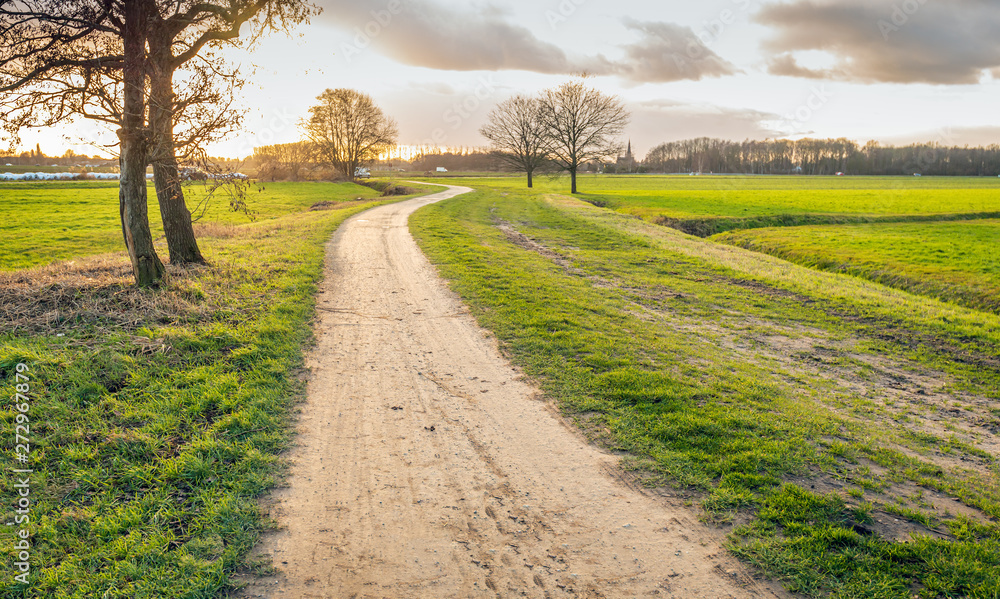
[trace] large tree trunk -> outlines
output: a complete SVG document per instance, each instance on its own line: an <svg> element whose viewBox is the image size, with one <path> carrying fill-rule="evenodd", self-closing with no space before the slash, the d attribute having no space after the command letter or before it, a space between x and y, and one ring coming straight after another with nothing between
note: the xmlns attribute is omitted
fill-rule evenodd
<svg viewBox="0 0 1000 599"><path fill-rule="evenodd" d="M531 169L527 169L527 187L529 188L533 188L533 173Z"/></svg>
<svg viewBox="0 0 1000 599"><path fill-rule="evenodd" d="M576 195L577 191L577 167L575 166L570 168L571 182L571 193Z"/></svg>
<svg viewBox="0 0 1000 599"><path fill-rule="evenodd" d="M171 264L204 264L205 260L200 252L194 232L191 215L186 205L178 171L173 130L173 103L174 99L172 78L173 67L168 60L172 58L169 43L157 43L158 40L150 39L152 54L150 74L151 79L150 96L150 123L155 142L151 157L155 187L170 258Z"/></svg>
<svg viewBox="0 0 1000 599"><path fill-rule="evenodd" d="M153 162L154 182L164 229L167 241L170 260L171 264L205 264L206 262L200 251L193 228L192 218L185 202L176 160Z"/></svg>
<svg viewBox="0 0 1000 599"><path fill-rule="evenodd" d="M131 261L136 282L140 286L151 286L156 284L164 277L165 269L155 251L148 221L145 171L148 157L148 131L144 129L145 37L146 18L145 2L125 2L124 75L123 127L118 131L121 142L120 155L120 214L124 238Z"/></svg>

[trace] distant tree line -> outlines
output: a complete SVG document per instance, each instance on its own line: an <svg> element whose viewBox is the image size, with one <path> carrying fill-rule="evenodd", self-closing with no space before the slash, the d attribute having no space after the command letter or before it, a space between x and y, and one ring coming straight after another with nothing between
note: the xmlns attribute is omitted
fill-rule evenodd
<svg viewBox="0 0 1000 599"><path fill-rule="evenodd" d="M249 165L260 179L267 181L285 180L289 181L347 179L342 172L332 168L309 141L296 142L256 147ZM448 149L426 148L418 154L407 160L400 157L371 159L363 163L376 169L433 172L440 166L450 171L492 172L510 169L492 153L477 148L460 148Z"/></svg>
<svg viewBox="0 0 1000 599"><path fill-rule="evenodd" d="M744 141L738 142L712 138L698 138L661 144L648 153L642 166L649 172L670 173L686 172L755 174L766 175L787 174L828 175L840 172L852 175L995 176L1000 173L1000 145L995 144L985 147L950 147L935 143L916 144L905 146L884 146L873 140L862 146L849 139L821 139Z"/></svg>
<svg viewBox="0 0 1000 599"><path fill-rule="evenodd" d="M85 154L78 154L71 149L66 150L62 156L48 156L42 150L38 143L35 148L17 153L0 154L0 164L8 164L23 166L48 166L52 165L65 166L80 166L84 164L109 165L117 165L117 160L96 156L89 156Z"/></svg>
<svg viewBox="0 0 1000 599"><path fill-rule="evenodd" d="M506 165L490 152L476 149L455 149L444 151L438 150L423 152L413 157L410 161L400 164L400 167L408 166L410 170L432 172L438 167L442 167L452 171L488 172L505 170Z"/></svg>
<svg viewBox="0 0 1000 599"><path fill-rule="evenodd" d="M987 176L1000 174L1000 144L983 147L952 147L931 143L902 146L884 146L873 140L862 146L850 139L803 139L796 141L786 139L738 142L704 137L661 144L650 151L643 164L648 171L662 173L733 173L763 175L803 174L808 175L831 175L840 172L853 175L902 175Z"/></svg>

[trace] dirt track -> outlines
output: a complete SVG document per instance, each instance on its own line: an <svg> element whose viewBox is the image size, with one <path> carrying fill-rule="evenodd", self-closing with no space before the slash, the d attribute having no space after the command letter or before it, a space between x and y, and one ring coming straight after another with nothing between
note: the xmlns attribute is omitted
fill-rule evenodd
<svg viewBox="0 0 1000 599"><path fill-rule="evenodd" d="M281 530L267 537L258 551L272 556L280 575L255 581L243 593L245 597L324 598L677 597L682 598L773 597L773 592L756 585L719 547L717 537L696 521L694 513L633 489L617 477L617 459L588 445L499 354L494 344L441 281L408 234L407 218L418 207L470 190L453 186L447 192L372 209L347 220L328 245L328 269L319 300L318 344L309 359L313 374L301 417L289 487L276 493L273 513Z"/></svg>

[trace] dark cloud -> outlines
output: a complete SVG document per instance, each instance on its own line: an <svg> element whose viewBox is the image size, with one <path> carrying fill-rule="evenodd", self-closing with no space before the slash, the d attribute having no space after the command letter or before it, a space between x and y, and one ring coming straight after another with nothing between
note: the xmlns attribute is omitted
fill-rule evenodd
<svg viewBox="0 0 1000 599"><path fill-rule="evenodd" d="M623 22L626 27L641 34L643 39L635 43L624 46L626 58L613 66L614 71L625 78L639 82L667 82L683 80L699 80L705 77L719 77L737 73L735 67L709 49L690 28L669 23L655 22L641 22L627 17Z"/></svg>
<svg viewBox="0 0 1000 599"><path fill-rule="evenodd" d="M979 82L987 72L1000 67L1000 3L990 0L796 0L787 4L772 4L764 7L755 17L756 21L773 29L773 36L764 43L764 49L770 52L769 71L776 75L872 82L950 84L973 84ZM837 60L833 67L816 69L801 65L794 53L803 51L825 51Z"/></svg>
<svg viewBox="0 0 1000 599"><path fill-rule="evenodd" d="M610 59L600 55L577 57L538 37L527 28L511 23L507 12L492 5L445 6L429 0L325 0L323 18L354 33L354 39L340 50L348 60L370 47L404 64L444 70L464 71L479 70L522 70L548 74L573 74L616 75L634 82L662 82L728 75L737 72L733 66L706 47L689 28L667 23L655 23L624 19L623 25L640 36L636 42L622 46L623 59Z"/></svg>
<svg viewBox="0 0 1000 599"><path fill-rule="evenodd" d="M769 58L767 64L768 68L768 72L774 75L796 77L821 79L826 78L835 78L834 74L829 71L816 70L805 68L798 64L791 54L787 53Z"/></svg>
<svg viewBox="0 0 1000 599"><path fill-rule="evenodd" d="M321 18L351 29L355 34L351 44L345 44L342 53L348 58L371 47L404 64L456 71L517 69L548 73L566 73L571 66L566 55L559 47L539 39L527 29L507 22L504 12L490 5L477 11L474 7L462 8L446 7L427 0L326 0L320 3L325 9Z"/></svg>

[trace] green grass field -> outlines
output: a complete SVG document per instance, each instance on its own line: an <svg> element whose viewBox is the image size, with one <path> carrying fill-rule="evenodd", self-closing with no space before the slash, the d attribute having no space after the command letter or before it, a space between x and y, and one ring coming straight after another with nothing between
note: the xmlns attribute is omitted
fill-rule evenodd
<svg viewBox="0 0 1000 599"><path fill-rule="evenodd" d="M811 267L858 276L898 288L979 309L1000 313L1000 256L997 251L1000 240L1000 220L976 221L794 227L758 229L725 233L711 238L716 241L770 254Z"/></svg>
<svg viewBox="0 0 1000 599"><path fill-rule="evenodd" d="M674 487L701 509L706 521L729 530L729 548L746 562L803 596L880 598L995 597L1000 593L1000 494L997 432L1000 428L1000 317L904 293L861 279L816 271L768 256L691 237L564 196L520 191L489 181L477 193L423 208L410 221L419 243L484 326L496 334L504 351L601 445L628 455L622 463L647 485Z"/></svg>
<svg viewBox="0 0 1000 599"><path fill-rule="evenodd" d="M579 181L581 198L592 203L701 236L706 236L730 230L774 226L961 218L1000 217L1000 178L831 177L723 176L615 176L581 175ZM567 193L569 179L540 176L535 180L537 192ZM516 190L525 188L523 179L490 178L482 181L493 189Z"/></svg>
<svg viewBox="0 0 1000 599"><path fill-rule="evenodd" d="M994 312L1000 310L997 258L992 249L1000 238L996 217L1000 217L1000 181L993 178L674 176L607 176L585 175L581 177L581 200L705 238L776 256L811 267L862 277L907 291ZM509 193L524 188L524 181L507 178L482 179L486 186ZM544 193L565 193L566 178L539 177L536 191Z"/></svg>
<svg viewBox="0 0 1000 599"><path fill-rule="evenodd" d="M372 198L366 187L328 184L269 184L253 203L263 217L254 223L217 209L199 237L210 267L169 268L169 279L158 289L136 289L131 283L129 262L120 248L106 245L103 228L118 237L114 188L58 185L17 190L2 186L4 213L21 219L17 227L3 230L4 244L25 244L21 231L58 247L32 254L21 263L47 264L52 259L73 257L75 261L0 273L0 377L4 397L14 396L17 364L27 365L31 453L31 577L27 587L6 576L0 582L0 598L186 598L223 596L233 588L232 575L269 566L248 561L248 553L267 524L256 499L284 473L278 455L290 443L292 410L302 391L300 373L303 352L310 340L315 294L322 271L325 241L346 217L387 200ZM5 432L0 441L0 485L13 489L15 410L7 403L0 410ZM17 555L12 534L0 538L0 557L11 569ZM64 228L79 232L75 246L64 246ZM4 522L13 522L13 502L2 507ZM324 211L305 210L318 201L334 202ZM30 207L35 218L25 218L23 208ZM116 254L93 256L111 248Z"/></svg>
<svg viewBox="0 0 1000 599"><path fill-rule="evenodd" d="M69 182L16 182L0 184L0 238L5 240L0 246L0 271L20 269L52 262L118 250L123 245L119 222L118 187L116 182ZM259 222L306 210L313 204L329 197L341 200L372 199L380 196L375 190L349 183L279 183L252 185L247 202ZM201 183L193 183L184 187L189 208L199 217L199 223L238 224L250 222L248 216L230 211L227 197L219 190L201 210L197 210L209 189ZM149 186L149 216L155 239L163 235L154 190Z"/></svg>

